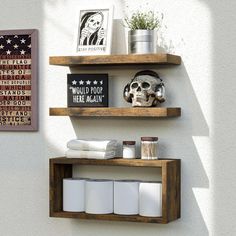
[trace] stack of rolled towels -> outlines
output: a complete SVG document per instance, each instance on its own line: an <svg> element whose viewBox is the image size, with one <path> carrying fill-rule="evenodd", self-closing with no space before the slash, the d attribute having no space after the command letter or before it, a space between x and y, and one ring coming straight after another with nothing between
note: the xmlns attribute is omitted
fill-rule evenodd
<svg viewBox="0 0 236 236"><path fill-rule="evenodd" d="M117 146L117 140L110 140L92 139L88 140L82 139L72 139L74 140L70 140L67 144L68 149L66 152L66 157L69 158L78 158L97 159L110 159L115 157Z"/></svg>

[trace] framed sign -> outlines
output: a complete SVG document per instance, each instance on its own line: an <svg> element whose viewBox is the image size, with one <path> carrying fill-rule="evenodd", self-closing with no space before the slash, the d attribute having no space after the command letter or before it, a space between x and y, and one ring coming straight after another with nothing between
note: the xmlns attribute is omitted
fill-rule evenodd
<svg viewBox="0 0 236 236"><path fill-rule="evenodd" d="M108 107L108 74L69 74L67 75L68 95L68 107Z"/></svg>
<svg viewBox="0 0 236 236"><path fill-rule="evenodd" d="M111 54L112 27L113 23L113 6L99 9L79 9L79 19L78 28L76 34L76 54L83 55L104 55Z"/></svg>
<svg viewBox="0 0 236 236"><path fill-rule="evenodd" d="M37 112L37 69L38 65L37 54L37 48L38 34L37 30L34 29L30 30L10 30L0 31L0 130L9 131L35 131L38 129Z"/></svg>

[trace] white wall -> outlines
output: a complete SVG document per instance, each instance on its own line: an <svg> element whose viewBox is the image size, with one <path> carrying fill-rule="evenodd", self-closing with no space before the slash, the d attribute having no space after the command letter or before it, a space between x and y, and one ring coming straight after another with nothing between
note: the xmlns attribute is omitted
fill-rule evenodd
<svg viewBox="0 0 236 236"><path fill-rule="evenodd" d="M40 127L39 132L32 133L16 132L0 132L0 235L8 236L43 235L81 235L86 236L93 235L136 235L179 235L183 236L196 235L236 235L235 218L236 210L235 197L235 157L234 142L236 134L234 118L236 114L234 95L236 84L234 77L235 73L235 62L234 50L236 45L235 16L236 3L232 0L225 1L213 0L184 0L180 1L166 0L149 1L149 7L164 13L167 28L161 35L159 43L166 51L182 55L183 62L181 66L168 67L164 66L160 67L115 68L105 67L101 69L93 68L93 72L107 72L111 75L110 88L113 92L110 103L115 106L130 106L122 100L122 89L137 70L146 68L155 69L165 81L168 95L166 106L182 106L182 118L164 120L86 119L79 120L66 117L48 117L48 107L66 106L66 76L70 68L48 66L49 55L62 55L71 54L73 34L77 24L77 7L86 7L87 3L95 7L104 5L104 0L73 0L69 1L63 0L1 0L1 10L0 29L38 28L40 34L39 53ZM83 138L88 137L115 138L119 140L132 139L139 141L139 136L158 136L160 140L160 154L164 157L169 156L182 159L182 219L166 225L140 224L136 223L91 221L48 218L48 158L64 155L66 141L77 136ZM132 11L139 8L148 8L143 1L105 1L115 5L113 53L125 53L124 31L118 19L122 19L127 3ZM117 169L95 168L82 168L75 171L75 175L98 176L150 178L155 174L146 170L138 172Z"/></svg>

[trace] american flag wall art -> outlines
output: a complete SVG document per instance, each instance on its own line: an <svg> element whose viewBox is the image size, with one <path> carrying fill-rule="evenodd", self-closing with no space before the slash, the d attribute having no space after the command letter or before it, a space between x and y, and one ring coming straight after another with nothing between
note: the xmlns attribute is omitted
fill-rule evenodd
<svg viewBox="0 0 236 236"><path fill-rule="evenodd" d="M9 131L35 131L38 129L37 108L37 47L38 34L37 30L8 30L4 31L0 31L0 130Z"/></svg>

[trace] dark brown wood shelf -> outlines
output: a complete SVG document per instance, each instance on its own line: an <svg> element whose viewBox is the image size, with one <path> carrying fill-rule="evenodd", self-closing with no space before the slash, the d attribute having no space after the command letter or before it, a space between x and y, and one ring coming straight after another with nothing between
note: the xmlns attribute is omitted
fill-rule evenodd
<svg viewBox="0 0 236 236"><path fill-rule="evenodd" d="M86 56L50 56L49 61L50 65L69 66L89 66L97 65L95 66L102 65L133 65L142 64L142 65L146 64L153 65L151 64L158 65L156 64L173 65L177 65L181 64L181 57L176 55L168 54L145 54L139 55L135 54L129 54L125 55L108 55Z"/></svg>
<svg viewBox="0 0 236 236"><path fill-rule="evenodd" d="M138 159L129 160L120 158L106 160L88 159L83 159L59 157L59 158L50 158L50 216L53 217L72 218L117 221L146 222L144 223L167 223L180 218L180 189L181 161L178 159L144 160ZM146 167L161 168L162 182L162 217L145 217L138 215L131 216L111 214L94 214L67 212L63 212L62 207L63 202L62 195L62 186L63 178L71 178L73 165L96 165L115 166L140 167Z"/></svg>
<svg viewBox="0 0 236 236"><path fill-rule="evenodd" d="M88 214L84 212L68 212L62 211L60 212L56 212L52 213L51 217L70 218L86 219L97 220L119 221L141 222L146 223L165 223L162 217L145 217L138 215L127 215L107 214Z"/></svg>
<svg viewBox="0 0 236 236"><path fill-rule="evenodd" d="M49 160L53 163L60 164L67 164L86 165L95 165L114 166L141 167L161 167L167 163L176 161L176 159L163 159L153 160L133 159L125 159L121 157L117 157L112 159L93 159L77 158L73 158L60 157L56 158L52 158Z"/></svg>
<svg viewBox="0 0 236 236"><path fill-rule="evenodd" d="M67 116L88 117L126 117L145 118L149 118L170 117L176 117L181 115L181 108L177 107L170 107L166 108L162 107L144 108L121 108L113 107L91 108L86 108L76 107L71 107L69 108L50 108L49 112L51 117L52 116Z"/></svg>

